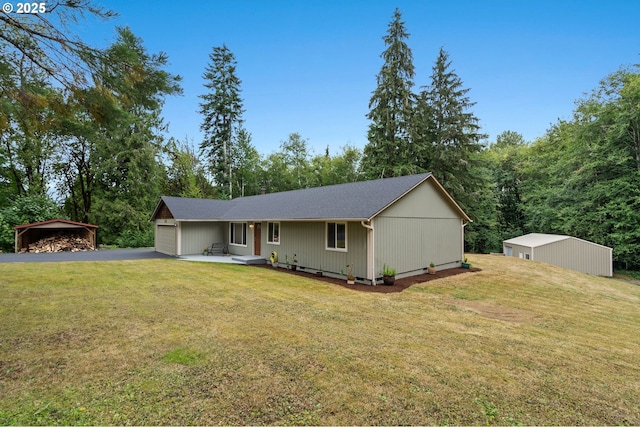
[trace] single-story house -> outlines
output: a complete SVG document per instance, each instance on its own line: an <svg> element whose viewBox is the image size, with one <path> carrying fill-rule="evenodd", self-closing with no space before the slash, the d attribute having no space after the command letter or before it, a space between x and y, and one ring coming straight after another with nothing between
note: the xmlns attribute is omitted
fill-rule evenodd
<svg viewBox="0 0 640 427"><path fill-rule="evenodd" d="M68 235L73 235L85 239L95 250L96 244L96 235L97 225L90 224L61 219L53 219L45 221L21 225L12 227L15 231L15 252L17 253L24 249L28 248L29 244L34 243L40 240L62 232Z"/></svg>
<svg viewBox="0 0 640 427"><path fill-rule="evenodd" d="M203 249L217 242L225 244L233 255L255 255L269 258L271 253L277 252L280 262L292 261L295 254L299 269L307 271L322 271L327 275L343 275L347 270L347 265L353 265L353 273L360 282L375 283L382 278L383 265L396 269L398 278L423 273L432 261L440 269L459 267L464 256L464 228L471 220L431 173L265 194L226 200L161 197L151 217L155 224L155 251L175 256L203 253Z"/></svg>
<svg viewBox="0 0 640 427"><path fill-rule="evenodd" d="M580 272L593 275L611 277L613 272L612 248L601 245L574 237L563 235L532 233L503 241L503 251L504 255L543 262Z"/></svg>

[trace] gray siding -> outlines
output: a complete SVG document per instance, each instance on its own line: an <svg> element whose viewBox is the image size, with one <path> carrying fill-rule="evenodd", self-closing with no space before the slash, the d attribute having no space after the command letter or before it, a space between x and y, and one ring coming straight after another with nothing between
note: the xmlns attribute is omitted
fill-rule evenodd
<svg viewBox="0 0 640 427"><path fill-rule="evenodd" d="M561 267L589 274L600 276L612 276L612 252L610 248L603 247L593 243L571 238L534 248L533 260L549 263Z"/></svg>
<svg viewBox="0 0 640 427"><path fill-rule="evenodd" d="M181 250L179 255L185 255L202 254L204 248L209 246L215 242L225 242L224 238L223 229L224 223L216 222L183 222L178 223L181 235L180 242Z"/></svg>
<svg viewBox="0 0 640 427"><path fill-rule="evenodd" d="M424 270L432 262L440 269L450 268L459 266L462 259L463 250L462 245L462 225L460 219L406 218L393 218L381 217L374 220L375 230L375 267L377 276L381 276L382 270L384 264L396 269L399 277Z"/></svg>
<svg viewBox="0 0 640 427"><path fill-rule="evenodd" d="M383 211L380 215L384 217L413 218L450 218L461 219L460 215L446 199L446 195L445 197L430 180L427 180Z"/></svg>
<svg viewBox="0 0 640 427"><path fill-rule="evenodd" d="M432 262L440 269L460 266L464 252L462 223L459 213L430 181L426 181L399 200L374 219L375 235L375 274L380 277L384 263L396 270L399 277L421 272Z"/></svg>
<svg viewBox="0 0 640 427"><path fill-rule="evenodd" d="M280 245L267 243L268 231L267 221L262 224L262 256L268 258L273 251L278 253L279 263L285 263L287 254L291 263L294 254L296 254L299 268L312 271L322 270L327 273L338 274L342 271L346 274L348 264L354 264L354 275L358 277L366 277L367 260L366 253L366 230L357 222L347 222L347 252L334 251L326 249L325 234L326 222L280 222Z"/></svg>
<svg viewBox="0 0 640 427"><path fill-rule="evenodd" d="M161 221L156 221L154 245L156 251L162 253L173 256L177 256L176 249L177 246L176 241L176 232L177 228L173 224L173 220L159 220Z"/></svg>

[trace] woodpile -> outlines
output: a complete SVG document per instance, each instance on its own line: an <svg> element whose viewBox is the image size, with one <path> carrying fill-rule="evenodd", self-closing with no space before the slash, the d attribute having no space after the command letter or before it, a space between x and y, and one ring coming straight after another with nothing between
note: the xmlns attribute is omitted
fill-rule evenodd
<svg viewBox="0 0 640 427"><path fill-rule="evenodd" d="M43 238L33 243L28 245L28 248L24 248L19 252L24 253L41 253L64 252L73 252L93 250L95 249L92 244L88 239L74 235L62 233L56 233L58 234Z"/></svg>

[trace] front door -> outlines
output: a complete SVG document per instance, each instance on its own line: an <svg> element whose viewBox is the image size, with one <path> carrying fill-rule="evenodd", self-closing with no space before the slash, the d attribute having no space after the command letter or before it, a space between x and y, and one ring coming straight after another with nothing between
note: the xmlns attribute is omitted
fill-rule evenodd
<svg viewBox="0 0 640 427"><path fill-rule="evenodd" d="M261 255L261 223L255 223L254 226L254 255L259 256Z"/></svg>

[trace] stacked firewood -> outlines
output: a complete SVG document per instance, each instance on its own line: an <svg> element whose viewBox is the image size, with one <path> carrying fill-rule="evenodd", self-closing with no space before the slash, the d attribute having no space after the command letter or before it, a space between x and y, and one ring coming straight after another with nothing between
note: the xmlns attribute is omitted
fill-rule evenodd
<svg viewBox="0 0 640 427"><path fill-rule="evenodd" d="M39 240L34 243L28 245L28 248L23 248L20 252L38 253L61 252L74 252L91 250L95 249L89 240L78 236L60 233Z"/></svg>

